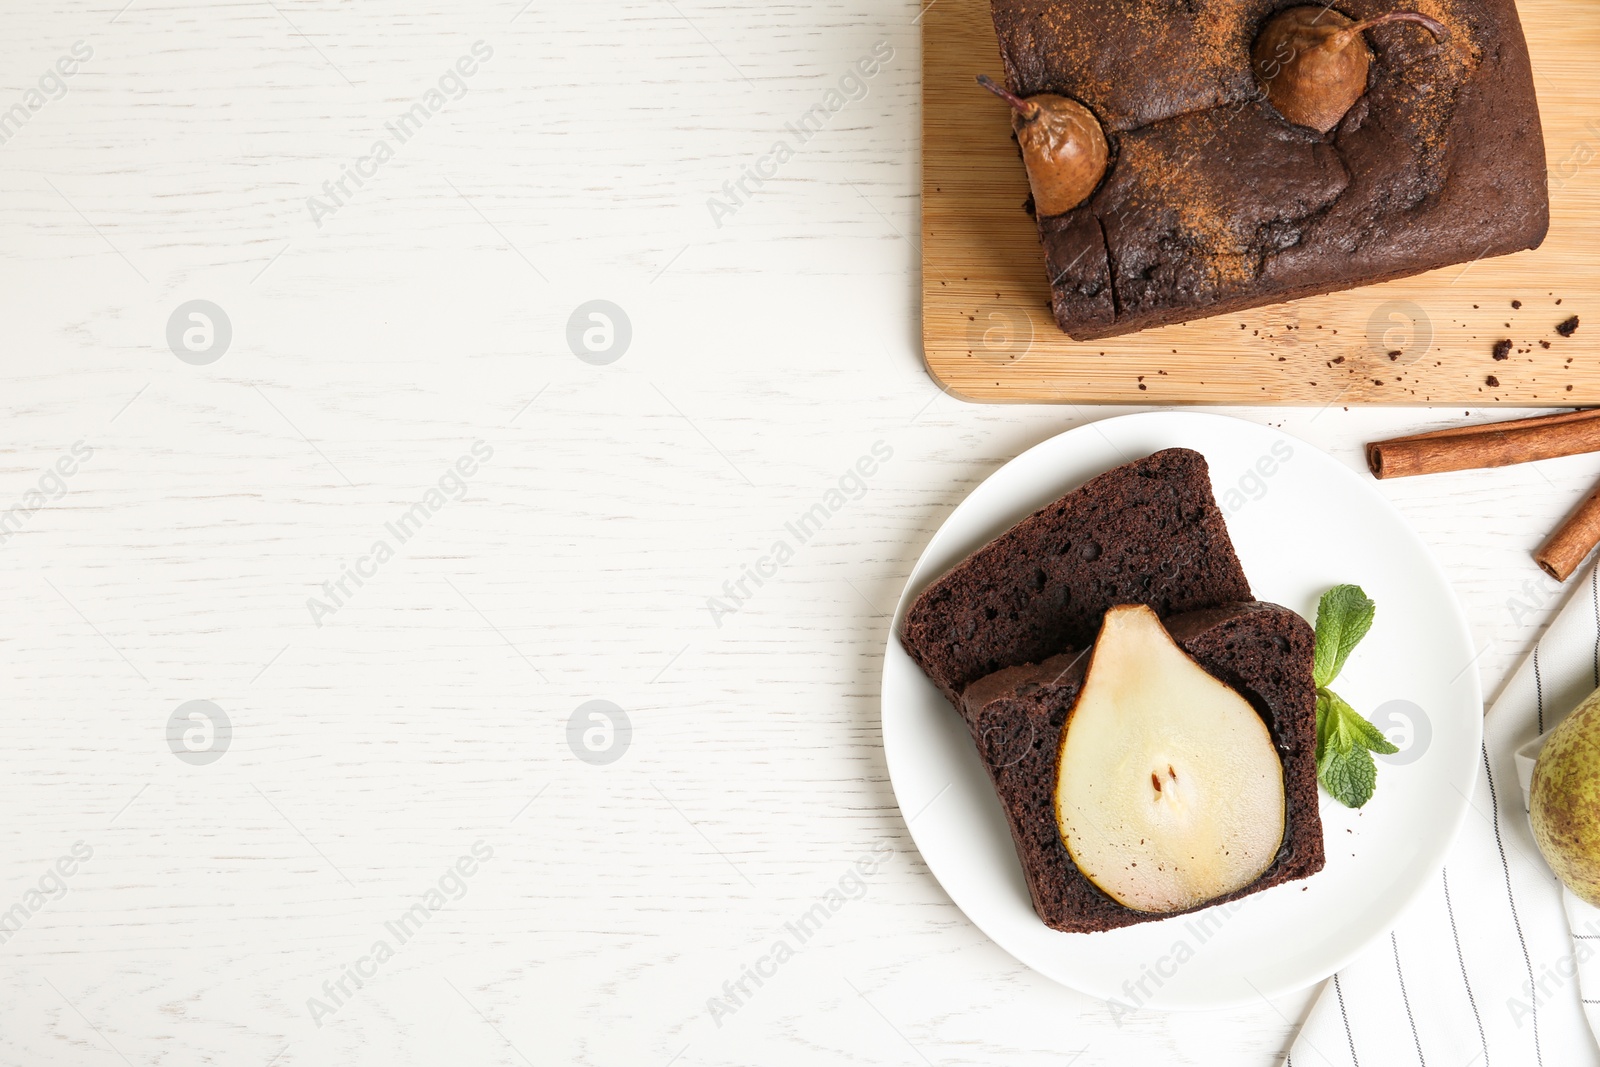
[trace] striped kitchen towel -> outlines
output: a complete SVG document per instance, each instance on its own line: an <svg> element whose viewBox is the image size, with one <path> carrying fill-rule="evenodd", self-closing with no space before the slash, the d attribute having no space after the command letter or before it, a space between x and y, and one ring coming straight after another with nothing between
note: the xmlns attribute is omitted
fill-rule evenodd
<svg viewBox="0 0 1600 1067"><path fill-rule="evenodd" d="M1538 854L1528 820L1524 788L1540 738L1600 684L1600 571L1590 570L1487 715L1483 755L1471 812L1444 871L1400 919L1393 932L1328 982L1286 1060L1287 1067L1387 1067L1414 1063L1422 1067L1576 1067L1600 1064L1600 1053L1587 1011L1600 1020L1600 912L1567 895Z"/></svg>

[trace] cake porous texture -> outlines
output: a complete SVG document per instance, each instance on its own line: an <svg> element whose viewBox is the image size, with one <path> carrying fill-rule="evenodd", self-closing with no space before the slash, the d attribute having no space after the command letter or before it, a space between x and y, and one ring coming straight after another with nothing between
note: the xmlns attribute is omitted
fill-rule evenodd
<svg viewBox="0 0 1600 1067"><path fill-rule="evenodd" d="M1194 450L1167 449L1105 473L1027 517L931 584L909 607L899 634L905 650L957 707L966 686L1003 668L1041 661L1068 648L1085 648L1093 641L1106 610L1117 604L1145 604L1161 617L1253 598L1212 492L1207 460Z"/></svg>

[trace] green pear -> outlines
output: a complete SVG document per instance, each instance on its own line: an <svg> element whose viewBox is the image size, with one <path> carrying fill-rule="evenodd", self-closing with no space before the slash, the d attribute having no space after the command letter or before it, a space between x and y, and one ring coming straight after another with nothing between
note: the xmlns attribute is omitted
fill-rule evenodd
<svg viewBox="0 0 1600 1067"><path fill-rule="evenodd" d="M1530 804L1531 819L1537 846L1556 876L1581 899L1594 906L1600 906L1600 688L1588 696L1551 734L1537 759L1531 785Z"/></svg>

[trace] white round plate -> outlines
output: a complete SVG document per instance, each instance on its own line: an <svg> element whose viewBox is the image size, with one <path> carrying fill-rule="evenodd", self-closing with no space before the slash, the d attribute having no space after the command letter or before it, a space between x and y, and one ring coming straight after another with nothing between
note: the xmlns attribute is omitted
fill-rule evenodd
<svg viewBox="0 0 1600 1067"><path fill-rule="evenodd" d="M1256 1002L1312 985L1338 970L1389 929L1404 908L1440 870L1465 815L1477 774L1483 708L1472 637L1450 585L1419 538L1369 481L1299 439L1251 423L1210 414L1154 411L1081 426L1036 446L995 472L953 512L926 548L901 598L894 633L914 596L961 559L1033 511L1105 470L1171 446L1187 447L1204 454L1239 557L1257 598L1288 606L1313 621L1320 594L1338 583L1358 583L1377 604L1376 622L1332 687L1403 747L1400 755L1380 759L1376 796L1359 813L1321 795L1327 865L1321 873L1216 908L1108 932L1073 935L1048 929L1035 915L999 803L962 719L890 635L882 679L883 736L893 788L923 858L953 900L988 936L1026 965L1070 987L1125 1009L1211 1009Z"/></svg>

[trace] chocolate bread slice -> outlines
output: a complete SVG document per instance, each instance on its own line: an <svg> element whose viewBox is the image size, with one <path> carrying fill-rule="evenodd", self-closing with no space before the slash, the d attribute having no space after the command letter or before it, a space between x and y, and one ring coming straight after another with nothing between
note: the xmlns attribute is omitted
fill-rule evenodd
<svg viewBox="0 0 1600 1067"><path fill-rule="evenodd" d="M1253 599L1212 493L1205 457L1189 449L1168 449L1103 474L1018 523L928 587L909 608L899 635L906 650L955 705L968 684L1008 666L1038 662L1069 647L1085 647L1093 641L1105 611L1114 604L1145 603L1162 616Z"/></svg>
<svg viewBox="0 0 1600 1067"><path fill-rule="evenodd" d="M1131 909L1116 902L1087 879L1071 859L1056 823L1055 798L1061 738L1086 676L1090 658L1088 650L1055 656L1041 664L1008 668L968 687L961 708L1004 808L1036 912L1049 927L1068 932L1095 932L1170 917ZM1276 605L1251 601L1171 617L1163 623L1173 638L1202 668L1243 695L1263 718L1284 768L1286 805L1284 841L1275 860L1259 879L1238 891L1200 906L1208 907L1318 872L1325 862L1315 761L1315 689L1312 679L1314 631L1297 613Z"/></svg>

